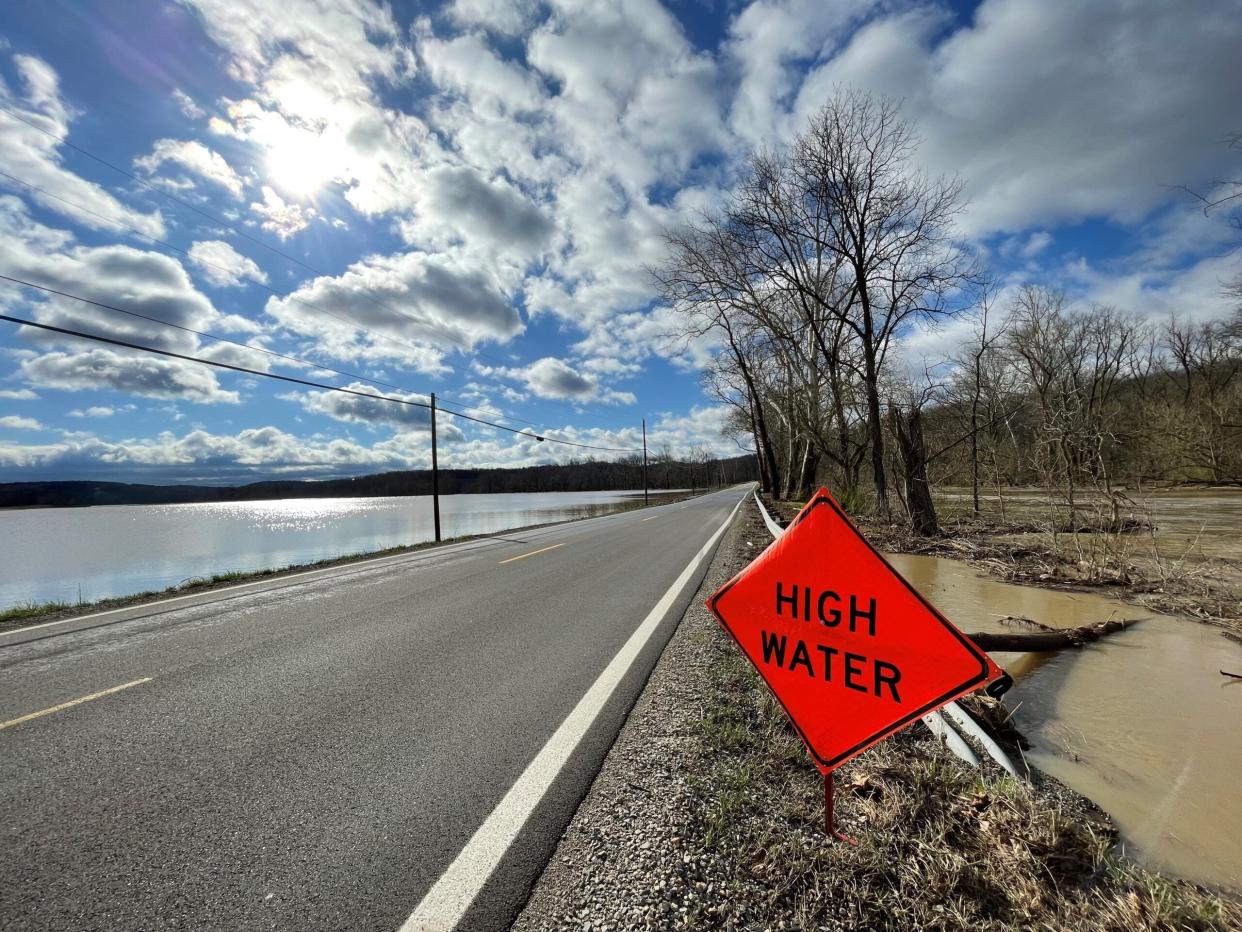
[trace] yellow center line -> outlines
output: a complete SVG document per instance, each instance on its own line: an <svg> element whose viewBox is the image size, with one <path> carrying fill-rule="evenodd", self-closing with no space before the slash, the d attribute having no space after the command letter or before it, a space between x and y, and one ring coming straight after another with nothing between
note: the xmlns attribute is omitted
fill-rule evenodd
<svg viewBox="0 0 1242 932"><path fill-rule="evenodd" d="M564 542L560 543L529 552L500 561L497 565L502 565L552 550L564 546Z"/></svg>
<svg viewBox="0 0 1242 932"><path fill-rule="evenodd" d="M152 677L145 677L81 697L1 723L0 730L2 730L94 700L151 681Z"/></svg>

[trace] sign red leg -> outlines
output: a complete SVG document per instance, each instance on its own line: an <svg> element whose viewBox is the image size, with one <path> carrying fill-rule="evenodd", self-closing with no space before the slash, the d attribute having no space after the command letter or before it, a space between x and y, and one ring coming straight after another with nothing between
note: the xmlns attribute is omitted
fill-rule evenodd
<svg viewBox="0 0 1242 932"><path fill-rule="evenodd" d="M824 776L824 797L825 831L829 837L854 845L858 845L857 839L839 832L835 828L834 813L833 809L834 797L833 776L831 772L826 772Z"/></svg>

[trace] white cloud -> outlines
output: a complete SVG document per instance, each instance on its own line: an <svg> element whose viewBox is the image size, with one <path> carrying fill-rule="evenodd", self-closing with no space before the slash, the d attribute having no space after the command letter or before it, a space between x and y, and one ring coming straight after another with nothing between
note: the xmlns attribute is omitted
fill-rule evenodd
<svg viewBox="0 0 1242 932"><path fill-rule="evenodd" d="M173 89L173 96L183 114L189 118L195 120L201 120L207 116L206 111L201 107L187 94L179 88Z"/></svg>
<svg viewBox="0 0 1242 932"><path fill-rule="evenodd" d="M0 199L0 246L12 275L142 316L131 316L64 297L19 292L15 301L29 305L28 314L41 323L108 336L185 354L220 352L215 348L202 349L197 335L189 331L253 329L251 322L219 312L208 298L195 288L183 266L172 257L123 245L80 246L68 234L33 222L17 199ZM83 341L21 326L17 337L40 352L55 346L65 351L22 356L19 372L32 385L72 390L106 387L153 397L184 397L201 403L238 401L237 392L220 390L213 372L197 364L173 359L134 355L132 351L95 348L83 352ZM154 321L176 325L164 328Z"/></svg>
<svg viewBox="0 0 1242 932"><path fill-rule="evenodd" d="M476 363L476 369L483 375L507 378L522 382L530 392L539 398L566 400L580 403L599 402L610 404L635 404L636 398L632 393L613 390L602 387L598 377L592 374L585 374L565 361L555 357L543 357L523 367L488 367ZM599 366L596 371L603 371Z"/></svg>
<svg viewBox="0 0 1242 932"><path fill-rule="evenodd" d="M250 210L261 218L261 228L277 234L280 239L285 240L306 228L317 212L312 208L286 202L271 186L262 186L263 201L251 203Z"/></svg>
<svg viewBox="0 0 1242 932"><path fill-rule="evenodd" d="M748 145L769 145L789 131L784 117L791 95L797 87L800 68L806 63L831 54L849 26L876 5L872 0L849 0L827 3L822 0L755 0L740 11L730 24L726 53L741 73L730 115L731 128Z"/></svg>
<svg viewBox="0 0 1242 932"><path fill-rule="evenodd" d="M932 170L962 175L970 200L963 227L974 234L1052 225L1095 216L1133 223L1171 198L1176 184L1196 184L1220 172L1230 154L1216 142L1238 122L1235 88L1242 79L1242 59L1237 54L1237 29L1242 7L1237 1L1169 4L1161 0L1033 3L1020 0L984 0L970 25L943 39L945 18L936 8L922 8L874 20L852 37L842 52L807 76L794 109L800 117L819 107L835 84L856 85L904 99L907 116L914 117L925 140L918 157Z"/></svg>
<svg viewBox="0 0 1242 932"><path fill-rule="evenodd" d="M204 474L243 477L249 473L305 475L336 475L392 469L428 468L431 460L426 430L400 430L367 446L350 439L295 435L272 426L247 428L231 435L196 429L180 436L167 431L154 437L112 442L78 433L51 444L22 444L0 441L0 466L9 476L20 477L26 469L45 475L54 470L72 470L77 474L125 466L165 474L171 467L200 467ZM579 449L502 432L471 429L470 434L441 449L441 467L489 467L522 466L564 461L582 456ZM729 409L717 406L694 407L687 415L659 415L648 421L648 442L653 450L667 445L674 455L684 455L696 447L705 447L721 457L739 454L736 444L721 435ZM640 452L641 434L638 424L621 430L542 427L538 433L566 440Z"/></svg>
<svg viewBox="0 0 1242 932"><path fill-rule="evenodd" d="M304 409L310 412L325 415L339 421L392 426L405 431L430 433L429 397L425 395L388 390L382 391L366 383L354 382L344 387L354 392L360 392L370 397L330 391L312 391L297 398ZM440 441L460 440L463 436L461 431L449 418L441 418L437 425L437 436ZM413 404L402 404L386 398L396 398Z"/></svg>
<svg viewBox="0 0 1242 932"><path fill-rule="evenodd" d="M583 376L562 360L552 357L544 357L520 370L510 370L510 373L522 379L530 390L541 397L558 399L585 400L595 396L599 384L594 378Z"/></svg>
<svg viewBox="0 0 1242 932"><path fill-rule="evenodd" d="M429 36L422 41L420 49L431 76L441 87L462 93L477 106L493 106L516 112L535 110L545 99L539 80L533 74L514 62L504 60L491 49L481 35L465 34L446 41Z"/></svg>
<svg viewBox="0 0 1242 932"><path fill-rule="evenodd" d="M419 220L404 226L408 238L445 238L445 232L464 234L468 242L489 244L498 251L519 256L535 256L547 246L554 232L553 222L517 189L502 179L486 180L470 168L441 166L426 173L426 192L420 205Z"/></svg>
<svg viewBox="0 0 1242 932"><path fill-rule="evenodd" d="M539 0L454 0L448 9L449 14L460 24L468 26L479 26L504 35L516 35L534 24L540 7Z"/></svg>
<svg viewBox="0 0 1242 932"><path fill-rule="evenodd" d="M27 389L19 389L15 390L0 390L0 399L15 400L37 400L39 396L31 390Z"/></svg>
<svg viewBox="0 0 1242 932"><path fill-rule="evenodd" d="M524 329L518 314L490 274L458 263L452 254L431 255L417 250L392 256L373 256L353 264L341 276L316 278L304 284L288 297L268 299L265 312L283 327L315 342L315 351L340 359L383 358L402 360L428 373L441 370L443 353L453 349L469 349L484 341L506 341Z"/></svg>
<svg viewBox="0 0 1242 932"><path fill-rule="evenodd" d="M134 165L149 174L155 174L167 163L171 163L190 173L225 189L233 198L242 198L244 184L241 178L220 154L195 140L175 140L166 138L157 140L149 154L135 159Z"/></svg>
<svg viewBox="0 0 1242 932"><path fill-rule="evenodd" d="M0 418L0 428L27 430L40 430L44 427L40 422L33 418L22 416L4 416Z"/></svg>
<svg viewBox="0 0 1242 932"><path fill-rule="evenodd" d="M1072 293L1089 300L1110 304L1145 317L1159 320L1174 315L1200 320L1226 318L1235 311L1237 302L1223 294L1222 283L1238 273L1237 259L1232 256L1210 256L1183 268L1151 269L1129 266L1123 270L1109 270L1080 259L1057 271Z"/></svg>
<svg viewBox="0 0 1242 932"><path fill-rule="evenodd" d="M75 418L87 419L109 417L113 416L116 412L115 408L107 406L92 406L84 410L82 409L74 409L69 411L67 416Z"/></svg>
<svg viewBox="0 0 1242 932"><path fill-rule="evenodd" d="M0 79L0 99L5 107L19 114L23 123L6 112L0 112L0 159L5 171L46 192L41 193L16 184L14 189L50 210L91 228L113 231L132 229L149 236L162 237L165 231L162 217L158 211L146 213L130 208L100 186L63 167L60 140L68 137L74 112L60 97L56 72L44 60L28 55L15 55L13 62L23 84L24 94L16 93ZM91 213L75 209L68 204L82 205ZM11 184L5 178L0 183Z"/></svg>
<svg viewBox="0 0 1242 932"><path fill-rule="evenodd" d="M344 0L328 4L315 0L288 0L278 6L258 0L186 0L186 5L197 11L212 39L231 53L234 78L255 84L282 81L281 69L298 61L311 63L322 76L321 83L349 96L367 93L367 80L377 78L396 82L414 65L407 49L401 42L402 31L388 6L366 0ZM311 119L323 116L321 112L309 112ZM315 105L316 101L302 100L298 104Z"/></svg>
<svg viewBox="0 0 1242 932"><path fill-rule="evenodd" d="M376 88L388 90L407 83L416 71L414 53L388 7L368 0L347 0L334 4L298 0L277 6L252 0L186 0L201 16L206 30L229 55L231 76L254 87L253 97L228 106L230 121L213 123L213 130L251 141L264 151L269 184L298 199L313 196L320 187L336 181L347 186L346 198L355 209L371 216L407 206L419 178L418 154L427 134L420 119L382 105ZM297 221L293 210L266 197L260 212L284 211L282 217L267 217L264 225L286 237L306 225Z"/></svg>
<svg viewBox="0 0 1242 932"><path fill-rule="evenodd" d="M188 252L189 259L199 268L203 275L211 284L221 287L237 287L246 279L267 283L267 276L254 261L236 251L232 246L225 242L216 240L194 242Z"/></svg>
<svg viewBox="0 0 1242 932"><path fill-rule="evenodd" d="M228 329L236 319L221 314L204 294L196 290L181 263L168 256L123 245L90 246L68 246L56 252L44 248L47 235L27 238L22 231L10 236L0 229L0 242L13 275L68 293L186 328L205 330L218 326ZM187 331L153 325L151 321L104 310L67 298L53 296L35 302L34 315L41 322L134 340L181 352L191 352L198 347L198 338ZM55 337L40 337L41 341L57 341Z"/></svg>
<svg viewBox="0 0 1242 932"><path fill-rule="evenodd" d="M220 389L213 372L200 365L152 356L132 354L100 348L73 353L54 351L21 362L19 371L25 379L42 387L71 391L94 390L104 387L152 398L181 399L201 404L236 403L240 400L238 392Z"/></svg>

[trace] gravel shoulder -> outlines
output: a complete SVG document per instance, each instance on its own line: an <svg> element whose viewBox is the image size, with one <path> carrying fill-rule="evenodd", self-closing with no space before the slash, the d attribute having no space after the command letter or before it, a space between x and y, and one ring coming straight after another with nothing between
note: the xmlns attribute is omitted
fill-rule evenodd
<svg viewBox="0 0 1242 932"><path fill-rule="evenodd" d="M908 729L850 762L836 773L839 827L860 839L858 848L827 841L822 831L822 782L781 710L702 605L705 597L744 566L769 540L752 502L743 506L679 627L513 929L517 930L744 929L1242 929L1242 906L1235 898L1152 873L1119 855L1112 823L1096 806L1046 775L1034 774L1031 783L1016 781L989 763L983 771L964 767L921 728Z"/></svg>

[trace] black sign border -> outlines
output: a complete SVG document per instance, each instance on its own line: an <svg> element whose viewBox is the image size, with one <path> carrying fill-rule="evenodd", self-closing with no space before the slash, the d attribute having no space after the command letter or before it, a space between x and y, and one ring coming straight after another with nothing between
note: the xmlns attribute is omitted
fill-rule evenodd
<svg viewBox="0 0 1242 932"><path fill-rule="evenodd" d="M717 603L762 555L731 579L707 600L706 605L723 629L727 632L742 654L752 665L782 708L816 763L826 771L833 770L879 741L901 730L923 716L971 690L988 679L989 661L985 652L967 638L898 572L861 532L826 490L821 490L786 529L786 534L821 505L829 506L854 534L934 617L980 662L981 672L894 723L878 731L830 760L821 758L760 666L747 653L719 610ZM781 541L778 537L770 547Z"/></svg>

